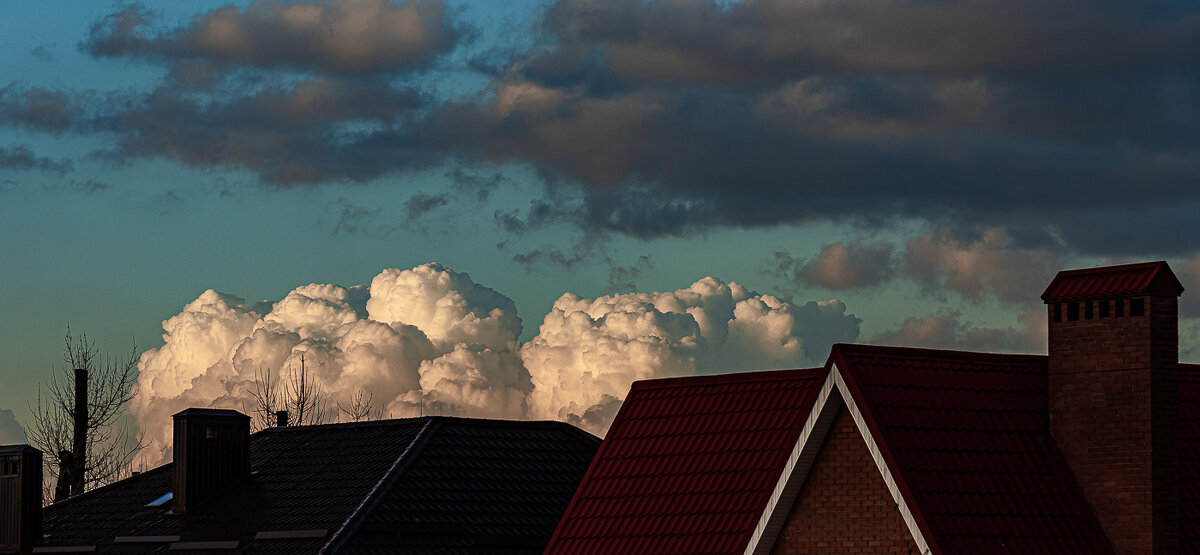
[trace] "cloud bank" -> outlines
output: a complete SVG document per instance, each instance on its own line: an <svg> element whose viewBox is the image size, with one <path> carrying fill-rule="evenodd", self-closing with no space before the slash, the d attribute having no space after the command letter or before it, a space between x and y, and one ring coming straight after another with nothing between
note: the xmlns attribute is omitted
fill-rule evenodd
<svg viewBox="0 0 1200 555"><path fill-rule="evenodd" d="M997 328L980 328L962 319L960 311L947 309L922 317L909 317L898 328L872 335L867 342L874 344L995 352L1027 352L1044 353L1047 349L1047 322L1045 306L1034 306L1019 314L1017 327Z"/></svg>
<svg viewBox="0 0 1200 555"><path fill-rule="evenodd" d="M23 444L27 442L26 436L23 427L18 423L12 410L8 409L0 409L0 445Z"/></svg>
<svg viewBox="0 0 1200 555"><path fill-rule="evenodd" d="M104 159L126 162L162 157L190 167L247 170L272 187L360 182L418 168L491 171L509 164L532 170L543 186L529 210L505 219L533 226L566 222L586 232L653 238L726 227L748 228L839 219L873 225L907 219L1011 227L1015 247L1064 246L1085 255L1132 254L1152 240L1166 254L1190 253L1200 199L1194 184L1200 176L1200 6L1185 2L1122 3L960 0L931 3L899 0L761 0L730 3L713 0L559 0L540 5L532 27L509 33L481 33L438 0L340 0L288 3L258 0L241 7L222 7L173 25L138 3L97 20L79 46L92 57L159 66L165 76L145 90L102 93L7 85L0 89L0 123L51 134L103 132L114 140ZM439 70L463 71L481 84L474 90L437 93ZM876 273L829 274L831 260L804 273L831 286L878 278ZM412 196L409 219L450 202L473 202L464 197Z"/></svg>
<svg viewBox="0 0 1200 555"><path fill-rule="evenodd" d="M147 446L140 463L150 466L170 459L170 415L187 407L216 407L252 411L255 373L264 372L285 381L304 365L335 407L364 391L388 417L440 414L503 418L544 418L565 420L602 435L633 380L709 372L792 367L822 363L832 342L857 340L860 321L837 299L799 305L708 276L678 291L618 294L586 299L568 292L558 299L531 341L519 343L522 324L512 300L460 273L433 263L405 270L385 269L367 287L312 284L294 289L281 300L250 305L238 296L207 290L164 323L164 346L144 352L139 362L139 394L128 409L146 435Z"/></svg>

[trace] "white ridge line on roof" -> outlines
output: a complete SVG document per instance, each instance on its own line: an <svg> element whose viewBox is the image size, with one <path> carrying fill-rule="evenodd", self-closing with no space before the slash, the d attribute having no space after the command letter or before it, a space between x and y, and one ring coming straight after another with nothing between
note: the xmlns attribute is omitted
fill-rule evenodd
<svg viewBox="0 0 1200 555"><path fill-rule="evenodd" d="M834 387L833 373L829 371L796 442L779 477L776 485L745 549L745 555L758 555L768 553L772 549L788 513L811 467L836 414L838 397L832 395Z"/></svg>
<svg viewBox="0 0 1200 555"><path fill-rule="evenodd" d="M402 453L396 458L388 469L339 528L322 547L319 553L328 553L335 542L341 539L341 535L347 531L351 524L356 522L367 506L377 496L386 493L380 491L405 460L410 451L419 444L423 444L426 434L438 419L434 417L426 417L427 419L421 429L413 438Z"/></svg>
<svg viewBox="0 0 1200 555"><path fill-rule="evenodd" d="M920 553L927 555L932 552L928 542L922 533L916 522L911 509L901 493L897 483L891 471L883 457L881 450L871 433L859 408L850 394L839 368L834 364L830 374L835 377L838 389L841 393L844 401L852 416L859 431L867 445L872 457L886 484L912 536L918 547Z"/></svg>

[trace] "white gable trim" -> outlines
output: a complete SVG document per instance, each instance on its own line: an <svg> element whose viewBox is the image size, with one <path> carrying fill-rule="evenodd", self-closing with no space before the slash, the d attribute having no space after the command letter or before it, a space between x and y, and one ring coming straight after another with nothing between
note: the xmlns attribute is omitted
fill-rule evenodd
<svg viewBox="0 0 1200 555"><path fill-rule="evenodd" d="M872 435L859 408L850 394L843 377L835 363L830 373L833 378L845 404L854 419L855 423L867 446L909 530L921 554L928 555L932 553L928 542L923 535L914 518L913 512L902 495L891 471L883 457L879 446Z"/></svg>
<svg viewBox="0 0 1200 555"><path fill-rule="evenodd" d="M827 376L801 431L769 500L757 524L745 551L745 555L764 555L770 552L810 469L841 404L839 395L833 394L835 383L833 376L836 372L830 371Z"/></svg>
<svg viewBox="0 0 1200 555"><path fill-rule="evenodd" d="M772 550L787 517L840 407L844 404L850 412L893 499L921 554L928 555L932 553L928 542L917 525L911 509L901 494L897 484L881 453L879 446L871 435L859 408L850 394L844 379L835 363L829 372L781 475L746 547L745 555L766 555Z"/></svg>

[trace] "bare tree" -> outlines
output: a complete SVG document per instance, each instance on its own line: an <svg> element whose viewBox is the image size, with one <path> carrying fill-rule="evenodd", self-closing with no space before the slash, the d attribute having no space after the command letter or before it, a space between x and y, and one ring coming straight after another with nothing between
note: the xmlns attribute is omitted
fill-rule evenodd
<svg viewBox="0 0 1200 555"><path fill-rule="evenodd" d="M377 420L382 419L382 408L374 408L373 399L373 393L364 394L364 392L360 390L349 399L347 406L343 407L341 403L337 403L338 410L343 416L343 421L356 422L368 420Z"/></svg>
<svg viewBox="0 0 1200 555"><path fill-rule="evenodd" d="M310 425L327 423L333 416L328 407L328 398L309 373L303 354L300 358L300 371L291 371L288 380L275 379L269 370L261 368L256 372L255 387L252 394L255 399L254 416L255 429L260 430L274 425L277 411L288 410L289 423L293 425Z"/></svg>
<svg viewBox="0 0 1200 555"><path fill-rule="evenodd" d="M60 485L55 500L119 480L131 474L133 458L142 447L141 436L135 436L120 418L136 392L138 355L135 343L127 356L113 357L102 351L83 333L76 339L68 328L64 344L62 377L54 376L49 383L40 384L36 405L29 404L33 419L26 423L27 436L31 444L43 452L47 475ZM79 406L75 381L81 374L75 370L83 370L87 380L85 404ZM81 437L77 437L75 426L77 409L82 409L81 418Z"/></svg>

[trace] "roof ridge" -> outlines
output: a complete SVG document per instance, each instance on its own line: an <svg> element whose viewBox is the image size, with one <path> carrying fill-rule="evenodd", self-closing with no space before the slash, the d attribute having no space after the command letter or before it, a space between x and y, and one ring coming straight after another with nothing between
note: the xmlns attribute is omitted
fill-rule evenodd
<svg viewBox="0 0 1200 555"><path fill-rule="evenodd" d="M1155 261L1149 261L1114 265L1095 267L1088 267L1065 270L1061 271L1057 274L1071 276L1082 274L1097 274L1146 269L1159 267L1167 263L1164 259Z"/></svg>
<svg viewBox="0 0 1200 555"><path fill-rule="evenodd" d="M412 463L415 458L408 455L421 450L441 425L438 417L429 416L417 435L400 454L363 500L321 549L319 553L336 553L359 527L367 514L371 513L394 486L399 477Z"/></svg>
<svg viewBox="0 0 1200 555"><path fill-rule="evenodd" d="M1014 353L1000 353L973 351L953 349L943 349L903 346L879 345L856 343L835 343L831 348L831 361L834 351L852 355L860 355L867 354L878 357L909 358L915 358L920 357L947 360L956 360L987 361L998 364L1004 359L1015 361L1022 359L1025 365L1048 361L1048 355L1042 354Z"/></svg>
<svg viewBox="0 0 1200 555"><path fill-rule="evenodd" d="M807 373L812 373L814 378L818 378L824 367L819 367L804 368L761 370L742 372L730 372L718 374L706 374L645 379L635 381L631 385L631 391L635 389L666 389L732 383L768 382L795 379Z"/></svg>
<svg viewBox="0 0 1200 555"><path fill-rule="evenodd" d="M432 416L372 420L365 420L354 422L340 422L302 425L270 426L251 435L257 435L269 433L286 433L319 430L376 427L404 424L409 424L434 417Z"/></svg>

